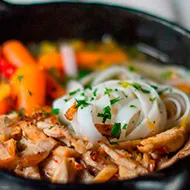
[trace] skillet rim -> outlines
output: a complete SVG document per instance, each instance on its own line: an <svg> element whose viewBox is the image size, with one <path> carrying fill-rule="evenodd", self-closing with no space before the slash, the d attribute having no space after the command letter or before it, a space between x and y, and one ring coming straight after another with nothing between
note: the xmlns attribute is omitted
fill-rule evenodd
<svg viewBox="0 0 190 190"><path fill-rule="evenodd" d="M79 2L75 1L71 2L67 0L63 2L44 2L27 4L25 5L9 3L6 1L0 0L0 6L2 5L1 4L7 8L7 10L16 9L27 6L32 6L37 7L42 5L44 6L52 4L57 4L64 5L62 4L72 5L87 6L85 5L96 6L111 7L131 12L133 14L151 21L159 23L162 25L167 27L175 31L179 34L183 36L186 36L189 40L190 42L190 31L184 27L180 26L174 22L168 20L152 14L148 13L145 11L139 10L125 6L113 4L109 4L98 2ZM12 172L2 169L0 169L0 176L2 176L9 180L13 180L18 183L26 185L31 185L32 182L39 187L42 186L46 186L52 188L56 187L54 188L72 187L77 185L77 188L79 188L97 186L102 186L107 184L111 185L113 184L117 185L118 189L120 186L121 188L123 183L131 184L136 183L140 183L148 181L155 181L160 180L163 176L164 171L168 171L175 166L180 163L184 161L182 160L188 159L190 160L190 156L189 156L185 158L184 159L179 161L170 167L161 171L162 172L155 172L152 174L149 173L148 175L136 177L136 178L128 180L121 180L108 182L101 184L103 183L91 184L72 184L70 183L66 184L56 183L52 183L48 181L31 179L18 176ZM172 177L173 176L168 176L168 179ZM189 167L190 169L190 164Z"/></svg>

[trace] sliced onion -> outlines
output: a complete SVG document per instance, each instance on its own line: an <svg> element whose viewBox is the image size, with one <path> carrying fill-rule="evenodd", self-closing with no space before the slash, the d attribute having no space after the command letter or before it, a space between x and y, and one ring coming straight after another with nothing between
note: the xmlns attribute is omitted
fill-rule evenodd
<svg viewBox="0 0 190 190"><path fill-rule="evenodd" d="M76 60L74 50L71 45L66 44L62 44L60 47L61 54L63 65L63 67L67 76L74 77L78 76L77 75L77 71L78 72Z"/></svg>

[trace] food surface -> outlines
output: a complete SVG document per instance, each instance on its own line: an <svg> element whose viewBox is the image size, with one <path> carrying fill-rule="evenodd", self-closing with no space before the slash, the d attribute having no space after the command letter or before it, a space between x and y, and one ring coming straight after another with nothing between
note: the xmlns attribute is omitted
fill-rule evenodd
<svg viewBox="0 0 190 190"><path fill-rule="evenodd" d="M108 36L103 36L102 41L98 42L77 40L53 42L45 41L38 43L30 43L26 46L18 40L10 40L0 46L0 168L9 170L20 176L32 179L47 180L56 183L99 183L116 180L125 180L157 171L172 165L190 154L189 138L190 126L190 73L188 69L171 65L164 65L140 52L136 48L120 46Z"/></svg>

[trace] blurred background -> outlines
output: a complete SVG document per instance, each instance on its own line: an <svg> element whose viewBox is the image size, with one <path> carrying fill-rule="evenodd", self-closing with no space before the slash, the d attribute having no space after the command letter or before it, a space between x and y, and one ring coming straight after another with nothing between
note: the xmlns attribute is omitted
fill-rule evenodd
<svg viewBox="0 0 190 190"><path fill-rule="evenodd" d="M190 0L71 0L69 1L80 2L90 2L88 3L95 2L105 3L114 4L118 5L117 4L128 7L141 10L149 13L172 21L190 30ZM42 2L56 2L65 1L63 0L5 0L12 3L26 4Z"/></svg>

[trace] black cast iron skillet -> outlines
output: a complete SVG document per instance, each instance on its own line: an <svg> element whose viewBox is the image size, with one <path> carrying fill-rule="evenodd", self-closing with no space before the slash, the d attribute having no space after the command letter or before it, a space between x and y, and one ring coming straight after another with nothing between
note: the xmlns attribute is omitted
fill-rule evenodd
<svg viewBox="0 0 190 190"><path fill-rule="evenodd" d="M157 58L166 63L172 63L178 65L182 65L190 67L190 33L172 23L147 14L126 8L97 4L73 3L54 3L25 6L8 4L0 0L0 43L10 39L17 39L26 43L31 41L52 40L76 38L100 40L103 34L111 34L116 40L122 44L135 45L143 51ZM0 190L13 190L64 189L80 190L87 189L93 190L96 189L133 189L140 190L144 189L153 190L170 190L188 189L190 182L190 157L187 157L171 167L157 173L126 181L108 182L109 183L91 185L75 184L53 184L49 182L31 180L18 177L11 173L4 171L0 171Z"/></svg>

